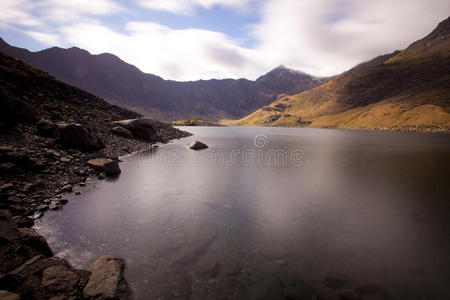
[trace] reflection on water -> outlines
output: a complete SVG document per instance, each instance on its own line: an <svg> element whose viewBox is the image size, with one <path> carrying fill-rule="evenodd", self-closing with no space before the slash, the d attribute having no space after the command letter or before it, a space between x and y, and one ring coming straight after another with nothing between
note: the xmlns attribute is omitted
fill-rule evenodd
<svg viewBox="0 0 450 300"><path fill-rule="evenodd" d="M379 285L395 299L450 299L450 288L447 284L450 273L450 206L449 199L450 141L448 136L316 129L189 127L194 136L162 146L158 150L125 158L120 177L114 181L94 181L77 196L72 196L62 211L48 213L36 227L49 241L54 251L76 266L85 267L100 255L109 254L125 258L127 263L126 276L139 299L230 299L310 299L315 292L326 298L326 285L318 284L328 277L327 287L340 284L336 277L359 287ZM301 161L288 160L288 164L244 163L242 148L257 151L281 150L288 154L298 151ZM225 162L234 156L233 163L214 163L203 159L207 151L196 152L196 164L190 160L194 152L184 145L194 139L203 141L214 151L222 154ZM256 142L255 137L262 136L267 138L262 144Z"/></svg>

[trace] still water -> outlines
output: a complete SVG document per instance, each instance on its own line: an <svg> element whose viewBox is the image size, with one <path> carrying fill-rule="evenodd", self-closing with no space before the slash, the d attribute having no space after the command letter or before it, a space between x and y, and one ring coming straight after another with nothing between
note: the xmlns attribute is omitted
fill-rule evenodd
<svg viewBox="0 0 450 300"><path fill-rule="evenodd" d="M441 135L321 129L234 127L185 127L193 136L161 146L155 150L126 157L121 164L122 174L116 179L90 181L79 196L68 195L69 202L62 211L48 212L36 226L37 230L46 237L55 253L78 267L85 267L101 255L109 254L126 259L126 278L138 299L307 299L317 295L326 298L330 288L338 288L371 291L395 299L450 299L450 137ZM209 146L208 150L194 151L185 147L191 140L200 140Z"/></svg>

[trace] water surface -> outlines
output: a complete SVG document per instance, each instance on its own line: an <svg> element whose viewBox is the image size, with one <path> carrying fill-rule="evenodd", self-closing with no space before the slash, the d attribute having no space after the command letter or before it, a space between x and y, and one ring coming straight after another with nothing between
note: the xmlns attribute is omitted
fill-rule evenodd
<svg viewBox="0 0 450 300"><path fill-rule="evenodd" d="M78 267L86 267L99 256L107 254L126 258L126 276L138 299L214 299L218 298L283 299L300 295L299 282L320 282L329 276L342 279L348 282L381 286L395 299L450 299L450 256L450 184L450 138L443 135L294 128L208 127L187 127L194 136L161 146L157 150L126 157L121 165L122 173L116 180L91 181L80 196L69 195L69 203L60 211L47 213L36 227L48 240L54 252ZM188 149L185 144L195 139L205 142L211 148L198 152Z"/></svg>

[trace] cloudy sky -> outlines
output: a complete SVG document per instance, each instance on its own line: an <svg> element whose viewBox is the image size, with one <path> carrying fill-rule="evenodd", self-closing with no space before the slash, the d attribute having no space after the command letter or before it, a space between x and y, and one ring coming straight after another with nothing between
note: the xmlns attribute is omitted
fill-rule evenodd
<svg viewBox="0 0 450 300"><path fill-rule="evenodd" d="M189 80L232 77L253 79L281 64L318 76L334 75L375 56L407 47L410 43L426 35L441 21L450 15L450 2L445 0L217 0L0 0L0 36L10 44L35 51L54 46L66 48L76 46L85 49L94 54L109 52L136 66L145 72L159 75L166 79Z"/></svg>

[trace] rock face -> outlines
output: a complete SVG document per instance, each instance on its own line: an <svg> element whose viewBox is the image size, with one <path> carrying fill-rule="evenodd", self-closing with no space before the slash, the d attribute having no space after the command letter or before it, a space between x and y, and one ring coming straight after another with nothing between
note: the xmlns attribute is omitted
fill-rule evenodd
<svg viewBox="0 0 450 300"><path fill-rule="evenodd" d="M106 172L104 173L108 176L120 175L121 171L119 167L118 162L108 158L98 158L96 159L92 159L87 162L88 165L92 167L97 171Z"/></svg>
<svg viewBox="0 0 450 300"><path fill-rule="evenodd" d="M104 144L101 140L99 136L91 129L80 124L72 123L73 124L62 123L58 123L59 130L60 132L59 143L67 147L72 148L76 148L89 151L94 150L98 150L104 148Z"/></svg>
<svg viewBox="0 0 450 300"><path fill-rule="evenodd" d="M153 141L155 137L156 131L157 126L159 122L153 118L147 117L143 117L145 118L132 119L113 122L112 124L120 126L131 132L134 137L142 139L148 141Z"/></svg>
<svg viewBox="0 0 450 300"><path fill-rule="evenodd" d="M130 290L123 277L124 265L124 260L107 255L101 257L93 263L88 269L91 273L90 279L83 290L83 296L87 298L101 300L124 299L128 299L130 295Z"/></svg>
<svg viewBox="0 0 450 300"><path fill-rule="evenodd" d="M117 135L120 136L128 138L132 138L133 136L132 132L128 130L123 127L119 126L115 126L117 127L112 128L112 132Z"/></svg>
<svg viewBox="0 0 450 300"><path fill-rule="evenodd" d="M208 148L209 147L205 144L199 141L194 141L192 142L188 145L190 149L197 150L199 150Z"/></svg>

